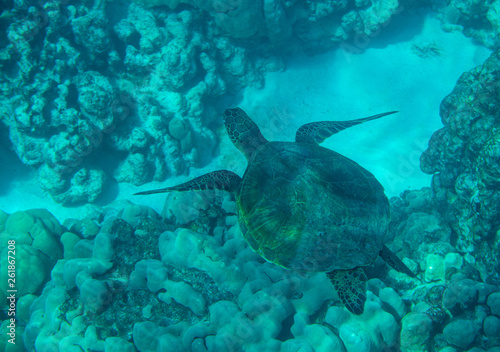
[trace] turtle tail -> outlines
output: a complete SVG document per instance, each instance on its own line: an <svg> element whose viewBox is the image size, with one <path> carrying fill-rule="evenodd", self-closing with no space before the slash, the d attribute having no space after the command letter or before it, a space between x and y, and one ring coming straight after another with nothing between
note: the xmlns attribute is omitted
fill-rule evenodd
<svg viewBox="0 0 500 352"><path fill-rule="evenodd" d="M384 245L382 249L379 254L380 257L390 266L397 271L405 274L415 279L416 275L416 274L411 271L391 250Z"/></svg>

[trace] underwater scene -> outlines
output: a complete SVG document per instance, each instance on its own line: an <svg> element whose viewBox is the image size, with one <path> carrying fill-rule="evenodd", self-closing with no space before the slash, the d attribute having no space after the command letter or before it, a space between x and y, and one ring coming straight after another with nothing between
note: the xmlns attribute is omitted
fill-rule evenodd
<svg viewBox="0 0 500 352"><path fill-rule="evenodd" d="M500 0L0 0L0 351L77 352L500 352Z"/></svg>

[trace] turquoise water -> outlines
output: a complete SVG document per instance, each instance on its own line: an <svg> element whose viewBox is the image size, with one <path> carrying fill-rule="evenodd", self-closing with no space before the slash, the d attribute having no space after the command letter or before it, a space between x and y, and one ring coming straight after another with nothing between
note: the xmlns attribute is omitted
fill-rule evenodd
<svg viewBox="0 0 500 352"><path fill-rule="evenodd" d="M6 351L482 351L500 350L499 134L499 2L313 1L196 0L147 2L5 1L0 18L0 164L0 217L2 317L0 347ZM294 142L300 126L319 121L338 121L314 127L296 144L262 150L266 141ZM390 111L399 112L334 133L348 121ZM143 196L133 194L178 185L209 173L213 174L164 193ZM320 154L308 138L325 137ZM349 159L333 158L333 150Z"/></svg>

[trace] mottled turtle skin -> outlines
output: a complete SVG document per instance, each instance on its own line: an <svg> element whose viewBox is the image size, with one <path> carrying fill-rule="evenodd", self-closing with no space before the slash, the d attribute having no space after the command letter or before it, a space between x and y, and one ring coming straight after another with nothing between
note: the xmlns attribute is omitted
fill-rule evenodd
<svg viewBox="0 0 500 352"><path fill-rule="evenodd" d="M236 198L239 211L239 218L244 235L252 249L269 261L289 269L311 271L330 271L368 265L376 259L384 244L384 239L389 221L389 204L381 185L372 174L353 161L331 150L315 145L301 143L279 142L269 142L258 148L247 168L242 180L240 189Z"/></svg>
<svg viewBox="0 0 500 352"><path fill-rule="evenodd" d="M296 134L295 142L269 142L262 135L258 127L242 109L236 108L224 111L224 122L231 141L247 158L248 166L242 178L228 170L214 171L179 185L137 194L148 194L178 191L216 189L232 192L235 196L239 213L239 223L245 238L253 250L269 261L285 268L300 271L314 271L327 272L341 300L351 312L358 315L363 313L366 296L366 276L361 268L371 263L379 256L395 269L411 276L416 276L383 244L390 217L389 203L382 186L371 173L352 160L319 145L324 139L347 128L394 113L390 112L350 121L326 121L309 123L300 127Z"/></svg>

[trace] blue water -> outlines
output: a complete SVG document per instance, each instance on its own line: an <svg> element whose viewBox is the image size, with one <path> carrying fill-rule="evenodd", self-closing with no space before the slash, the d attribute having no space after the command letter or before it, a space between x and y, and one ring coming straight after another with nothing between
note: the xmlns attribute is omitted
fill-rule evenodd
<svg viewBox="0 0 500 352"><path fill-rule="evenodd" d="M0 345L4 351L456 351L500 351L499 175L498 171L499 34L497 2L411 3L392 1L254 1L246 0L125 2L35 1L4 1L0 21L0 181L0 290L3 297ZM336 132L331 129L321 146L347 157L316 169L313 148L290 146L272 156L259 152L266 141L294 142L300 125L321 121L347 121L396 110L393 114ZM224 120L224 110L238 106L248 114L247 120ZM135 193L178 185L209 173L181 188L148 196Z"/></svg>

